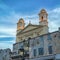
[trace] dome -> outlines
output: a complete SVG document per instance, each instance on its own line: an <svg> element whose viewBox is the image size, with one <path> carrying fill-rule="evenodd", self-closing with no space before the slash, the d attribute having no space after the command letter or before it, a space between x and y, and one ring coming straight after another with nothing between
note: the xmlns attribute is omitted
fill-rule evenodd
<svg viewBox="0 0 60 60"><path fill-rule="evenodd" d="M39 12L43 13L47 13L45 9L43 9Z"/></svg>
<svg viewBox="0 0 60 60"><path fill-rule="evenodd" d="M21 21L24 21L24 19L22 18L18 19Z"/></svg>
<svg viewBox="0 0 60 60"><path fill-rule="evenodd" d="M45 9L41 9L40 13L37 15L44 14L48 15L48 14Z"/></svg>
<svg viewBox="0 0 60 60"><path fill-rule="evenodd" d="M22 22L20 21L24 22L24 19L22 18L20 18L18 22Z"/></svg>
<svg viewBox="0 0 60 60"><path fill-rule="evenodd" d="M23 20L23 18L18 19L21 20Z"/></svg>

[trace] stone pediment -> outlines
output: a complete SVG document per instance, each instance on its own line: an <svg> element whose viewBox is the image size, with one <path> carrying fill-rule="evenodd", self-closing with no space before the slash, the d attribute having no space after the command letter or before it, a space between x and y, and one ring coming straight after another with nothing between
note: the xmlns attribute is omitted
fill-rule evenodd
<svg viewBox="0 0 60 60"><path fill-rule="evenodd" d="M29 31L38 27L39 27L39 25L35 25L29 24L31 25L27 25L20 33L24 32Z"/></svg>

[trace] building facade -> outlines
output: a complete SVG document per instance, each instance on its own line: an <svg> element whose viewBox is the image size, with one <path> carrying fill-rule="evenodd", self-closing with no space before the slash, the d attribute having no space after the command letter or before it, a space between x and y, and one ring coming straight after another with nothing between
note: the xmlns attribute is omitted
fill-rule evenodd
<svg viewBox="0 0 60 60"><path fill-rule="evenodd" d="M60 51L60 47L59 49L60 45L60 31L59 33L60 30L50 33L42 35L41 35L30 40L30 44L29 55L30 60L46 60L44 59L49 60L50 59L51 60L55 60L57 58L56 55L59 55Z"/></svg>
<svg viewBox="0 0 60 60"><path fill-rule="evenodd" d="M47 10L42 9L38 15L39 15L39 24L38 25L34 25L30 23L25 27L24 19L21 18L21 20L20 18L17 24L17 31L16 38L16 42L20 42L24 40L28 40L27 39L35 37L39 35L45 34L49 32L48 23L48 17L47 19L48 15L46 11ZM37 19L37 21L38 21L38 20Z"/></svg>
<svg viewBox="0 0 60 60"><path fill-rule="evenodd" d="M12 57L12 60L55 60L59 58L58 56L60 56L60 47L59 49L60 45L60 27L58 31L53 32L49 32L48 21L48 14L45 9L42 9L38 15L39 15L39 24L38 25L34 25L30 23L25 27L25 24L24 19L21 18L21 20L20 18L17 24L17 31L16 38L16 42L17 43L13 44L13 53L11 57Z"/></svg>
<svg viewBox="0 0 60 60"><path fill-rule="evenodd" d="M11 56L10 52L11 54L11 50L9 49L0 49L0 60L11 60L10 56L11 58Z"/></svg>

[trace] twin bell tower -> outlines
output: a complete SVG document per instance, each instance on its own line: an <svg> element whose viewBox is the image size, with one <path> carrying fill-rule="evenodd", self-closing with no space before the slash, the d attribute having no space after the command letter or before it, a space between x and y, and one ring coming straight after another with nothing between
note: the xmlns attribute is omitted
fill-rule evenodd
<svg viewBox="0 0 60 60"><path fill-rule="evenodd" d="M39 15L39 25L48 26L48 15L45 9L42 9L38 15ZM20 18L17 24L17 31L23 30L25 27L24 19L22 18Z"/></svg>

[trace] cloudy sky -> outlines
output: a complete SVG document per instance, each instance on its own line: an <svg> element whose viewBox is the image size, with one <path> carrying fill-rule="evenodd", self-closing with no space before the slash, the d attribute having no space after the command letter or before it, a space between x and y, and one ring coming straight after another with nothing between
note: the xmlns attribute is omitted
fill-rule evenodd
<svg viewBox="0 0 60 60"><path fill-rule="evenodd" d="M50 31L54 31L59 29L58 28L60 25L60 0L0 0L0 49L11 48L12 50L12 46L14 42L15 44L16 36L15 38L16 34L16 25L17 27L16 23L18 22L19 18L22 18L20 17L24 18L26 26L29 22L30 21L32 22L30 23L37 24L38 24L39 20L38 14L42 8L46 9L46 10L48 13L49 29Z"/></svg>

